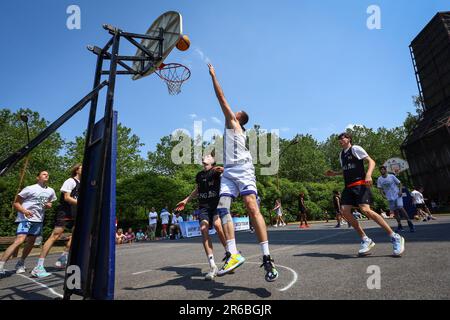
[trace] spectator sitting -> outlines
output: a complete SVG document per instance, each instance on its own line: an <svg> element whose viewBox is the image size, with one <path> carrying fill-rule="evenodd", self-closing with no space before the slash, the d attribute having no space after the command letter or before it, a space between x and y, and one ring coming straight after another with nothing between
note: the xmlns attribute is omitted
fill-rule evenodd
<svg viewBox="0 0 450 320"><path fill-rule="evenodd" d="M353 212L353 216L356 218L354 219L363 219L363 217L361 213L356 210Z"/></svg>
<svg viewBox="0 0 450 320"><path fill-rule="evenodd" d="M175 239L179 239L181 232L180 226L179 224L184 221L183 220L182 215L181 217L180 212L176 212L175 214L172 214L172 224L170 227L170 239L174 240Z"/></svg>
<svg viewBox="0 0 450 320"><path fill-rule="evenodd" d="M138 229L140 230L136 233L136 242L142 241L146 240L146 236L143 232L142 229Z"/></svg>
<svg viewBox="0 0 450 320"><path fill-rule="evenodd" d="M126 242L126 237L123 233L123 229L119 228L116 233L116 244L122 244Z"/></svg>
<svg viewBox="0 0 450 320"><path fill-rule="evenodd" d="M136 237L135 234L132 230L132 228L129 228L127 232L125 234L126 238L126 242L131 244L131 243L135 241Z"/></svg>
<svg viewBox="0 0 450 320"><path fill-rule="evenodd" d="M391 215L387 215L385 211L382 209L380 211L380 215L385 219L391 219L392 217Z"/></svg>

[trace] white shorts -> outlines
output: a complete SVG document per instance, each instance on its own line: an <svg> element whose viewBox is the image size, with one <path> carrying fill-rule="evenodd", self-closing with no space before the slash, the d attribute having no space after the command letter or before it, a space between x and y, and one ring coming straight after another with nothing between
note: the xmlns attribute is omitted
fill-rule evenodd
<svg viewBox="0 0 450 320"><path fill-rule="evenodd" d="M243 196L251 194L257 195L256 178L253 164L249 164L226 167L222 176L221 179L220 196L228 196L234 198L238 197L239 195Z"/></svg>
<svg viewBox="0 0 450 320"><path fill-rule="evenodd" d="M404 207L403 202L403 201L402 197L400 197L395 200L388 200L389 206L391 211L392 210L396 210L400 209Z"/></svg>

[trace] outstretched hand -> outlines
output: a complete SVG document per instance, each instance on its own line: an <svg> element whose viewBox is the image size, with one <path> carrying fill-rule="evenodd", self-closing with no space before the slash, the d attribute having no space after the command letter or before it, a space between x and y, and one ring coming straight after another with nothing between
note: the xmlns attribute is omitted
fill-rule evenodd
<svg viewBox="0 0 450 320"><path fill-rule="evenodd" d="M184 210L184 209L186 205L186 201L182 201L178 203L175 209L175 211L180 211Z"/></svg>
<svg viewBox="0 0 450 320"><path fill-rule="evenodd" d="M211 63L206 64L208 65L210 75L213 77L214 77L216 76L214 67L213 67Z"/></svg>

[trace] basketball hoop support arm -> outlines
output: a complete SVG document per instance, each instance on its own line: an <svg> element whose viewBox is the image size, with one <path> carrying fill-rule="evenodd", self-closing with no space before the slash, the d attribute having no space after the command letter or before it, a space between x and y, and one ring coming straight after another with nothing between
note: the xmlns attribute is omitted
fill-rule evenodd
<svg viewBox="0 0 450 320"><path fill-rule="evenodd" d="M100 83L89 93L59 118L50 125L43 131L25 146L15 152L3 161L0 164L0 177L6 174L8 170L12 168L16 164L38 146L61 126L71 118L78 112L84 108L90 101L98 96L99 91L108 85L108 81L103 81L105 82Z"/></svg>

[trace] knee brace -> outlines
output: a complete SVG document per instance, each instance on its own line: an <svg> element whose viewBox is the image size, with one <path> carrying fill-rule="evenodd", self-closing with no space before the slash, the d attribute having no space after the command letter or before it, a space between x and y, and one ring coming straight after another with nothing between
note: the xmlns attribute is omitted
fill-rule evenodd
<svg viewBox="0 0 450 320"><path fill-rule="evenodd" d="M223 226L229 222L232 222L232 218L230 213L231 201L232 201L231 197L222 196L219 201L219 203L217 209L219 215L221 220Z"/></svg>

